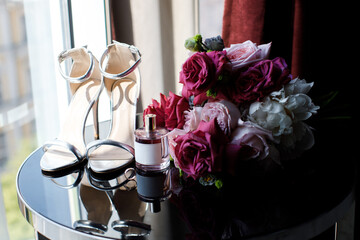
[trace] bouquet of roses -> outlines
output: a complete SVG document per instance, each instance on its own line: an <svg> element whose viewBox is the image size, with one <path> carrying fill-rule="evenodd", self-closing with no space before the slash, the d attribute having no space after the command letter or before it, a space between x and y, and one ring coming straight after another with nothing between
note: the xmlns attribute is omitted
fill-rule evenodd
<svg viewBox="0 0 360 240"><path fill-rule="evenodd" d="M169 151L176 166L181 169L185 176L197 179L209 179L209 174L223 172L235 175L237 167L239 162L252 160L263 161L272 161L281 165L281 161L298 156L301 152L312 147L314 143L314 139L311 128L304 121L316 113L319 107L315 105L307 94L314 84L308 83L303 79L293 78L284 59L280 57L268 60L271 43L258 46L250 41L232 45L225 49L221 36L210 38L203 41L200 34L185 41L185 47L191 51L189 57L183 65L180 74L180 81L183 85L181 96L170 92L168 97L160 93L160 102L153 99L151 104L144 110L144 114L153 113L157 115L157 126L162 126L168 128Z"/></svg>

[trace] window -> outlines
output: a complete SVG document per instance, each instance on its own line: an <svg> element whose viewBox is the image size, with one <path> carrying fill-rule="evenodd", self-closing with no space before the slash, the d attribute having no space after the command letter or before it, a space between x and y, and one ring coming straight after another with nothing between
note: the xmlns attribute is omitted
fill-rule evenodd
<svg viewBox="0 0 360 240"><path fill-rule="evenodd" d="M0 191L2 194L0 200L0 233L1 239L19 239L30 239L33 235L33 230L21 215L18 208L16 198L15 178L18 167L24 159L35 147L34 143L35 133L34 108L31 88L28 49L25 27L25 23L24 4L20 1L8 1L2 0L0 3L0 184Z"/></svg>
<svg viewBox="0 0 360 240"><path fill-rule="evenodd" d="M11 0L0 0L0 7L0 238L5 240L9 239L21 240L34 238L34 231L21 214L17 202L17 196L15 184L16 174L21 164L31 152L39 146L44 139L53 138L58 130L59 121L57 120L63 105L67 104L56 101L59 94L67 91L66 84L60 83L56 74L56 54L64 48L65 43L62 28L62 5L64 1L53 1L41 0L33 1Z"/></svg>

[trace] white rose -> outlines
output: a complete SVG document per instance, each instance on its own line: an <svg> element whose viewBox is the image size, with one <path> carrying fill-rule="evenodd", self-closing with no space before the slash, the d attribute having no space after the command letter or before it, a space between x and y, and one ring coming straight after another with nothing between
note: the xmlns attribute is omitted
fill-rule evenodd
<svg viewBox="0 0 360 240"><path fill-rule="evenodd" d="M303 121L309 118L314 114L316 114L319 107L314 105L311 98L307 95L306 95L313 85L313 83L308 83L304 80L297 78L292 80L285 86L281 90L273 92L261 102L256 102L250 105L249 112L249 120L254 122L266 129L272 131L274 136L278 142L286 148L292 149L298 152L300 149L305 150L310 148L314 145L314 140L311 129Z"/></svg>
<svg viewBox="0 0 360 240"><path fill-rule="evenodd" d="M288 135L285 135L281 136L281 147L282 157L284 159L293 159L297 157L303 152L309 149L313 146L315 142L312 130L308 125L302 122L298 122L293 124L293 133Z"/></svg>
<svg viewBox="0 0 360 240"><path fill-rule="evenodd" d="M303 150L307 150L311 148L314 144L314 137L311 128L306 124L302 122L298 122L293 124L293 131L291 134L285 135L282 136L281 141L282 145L288 148L292 148L296 147Z"/></svg>
<svg viewBox="0 0 360 240"><path fill-rule="evenodd" d="M313 83L308 83L304 80L298 79L300 78L296 78L292 80L279 91L274 92L269 95L272 99L277 101L283 105L294 122L301 121L305 120L309 118L319 110L319 106L315 106L310 97L306 95L313 85Z"/></svg>
<svg viewBox="0 0 360 240"><path fill-rule="evenodd" d="M292 134L292 119L287 113L283 105L276 101L272 100L268 97L266 97L263 102L255 102L250 105L249 112L249 120L272 132L275 137L278 137L284 134Z"/></svg>
<svg viewBox="0 0 360 240"><path fill-rule="evenodd" d="M294 78L296 79L292 79L288 84L287 83L284 87L285 92L286 96L292 95L300 93L307 94L312 87L314 83L307 83L305 79Z"/></svg>
<svg viewBox="0 0 360 240"><path fill-rule="evenodd" d="M286 109L290 110L293 116L294 121L301 121L305 120L309 118L314 114L316 114L319 107L314 105L311 98L305 94L295 94L297 95L292 95L288 97L284 105Z"/></svg>

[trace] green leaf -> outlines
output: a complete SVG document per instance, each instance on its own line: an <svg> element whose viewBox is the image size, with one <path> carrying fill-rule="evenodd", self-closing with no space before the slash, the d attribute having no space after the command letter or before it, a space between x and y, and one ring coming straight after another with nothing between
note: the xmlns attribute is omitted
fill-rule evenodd
<svg viewBox="0 0 360 240"><path fill-rule="evenodd" d="M217 179L215 182L215 187L216 185L217 189L221 189L223 187L223 183L221 179Z"/></svg>
<svg viewBox="0 0 360 240"><path fill-rule="evenodd" d="M182 177L184 173L182 169L178 168L179 170L179 177L181 178Z"/></svg>
<svg viewBox="0 0 360 240"><path fill-rule="evenodd" d="M217 94L218 93L214 90L212 89L208 89L210 90L207 90L206 95L207 97L211 97L216 98Z"/></svg>
<svg viewBox="0 0 360 240"><path fill-rule="evenodd" d="M189 38L185 40L185 45L184 43L185 48L191 51L196 52L203 52L207 50L205 45L202 42L202 36L199 34L198 34L193 37Z"/></svg>
<svg viewBox="0 0 360 240"><path fill-rule="evenodd" d="M196 34L193 38L196 42L200 44L201 42L202 44L202 38L201 34Z"/></svg>

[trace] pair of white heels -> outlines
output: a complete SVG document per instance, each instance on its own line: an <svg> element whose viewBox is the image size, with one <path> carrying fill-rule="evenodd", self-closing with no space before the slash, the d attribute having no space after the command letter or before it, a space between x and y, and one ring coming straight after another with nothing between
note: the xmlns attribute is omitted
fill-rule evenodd
<svg viewBox="0 0 360 240"><path fill-rule="evenodd" d="M44 143L44 154L40 162L41 171L46 174L51 174L81 166L88 162L89 169L96 173L107 173L126 167L134 161L133 136L136 118L136 105L140 91L140 74L137 67L141 60L141 55L137 47L113 41L104 52L99 62L86 47L76 48L64 51L58 56L59 66L65 60L71 58L73 63L68 77L60 68L61 75L69 81L72 97L64 123L57 139ZM99 139L98 108L99 96L105 87L110 98L111 108L111 125L109 133L106 139ZM92 108L94 123L94 140L86 145L85 138L85 123Z"/></svg>

